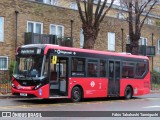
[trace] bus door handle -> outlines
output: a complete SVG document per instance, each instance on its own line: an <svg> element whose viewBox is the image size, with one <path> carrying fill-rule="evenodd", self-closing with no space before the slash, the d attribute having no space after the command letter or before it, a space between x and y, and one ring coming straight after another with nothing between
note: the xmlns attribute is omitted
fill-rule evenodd
<svg viewBox="0 0 160 120"><path fill-rule="evenodd" d="M76 81L73 81L73 83L76 83Z"/></svg>

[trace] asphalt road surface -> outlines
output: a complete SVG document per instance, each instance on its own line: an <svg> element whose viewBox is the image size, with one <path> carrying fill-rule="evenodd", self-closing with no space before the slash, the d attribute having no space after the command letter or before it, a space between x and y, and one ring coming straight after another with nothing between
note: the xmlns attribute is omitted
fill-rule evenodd
<svg viewBox="0 0 160 120"><path fill-rule="evenodd" d="M160 93L153 93L155 94L151 94L143 96L137 97L133 97L133 99L129 100L125 100L122 98L108 98L90 99L86 99L81 102L77 103L72 103L70 100L66 99L61 100L55 99L46 100L38 99L27 99L23 98L5 99L0 99L0 106L1 116L3 111L3 116L2 119L11 119L16 120L20 119L21 120L23 116L24 117L31 117L30 119L36 119L32 117L41 117L42 115L42 118L37 118L40 119L54 119L52 118L59 120L63 119L68 120L75 119L98 120L96 119L113 120L127 120L125 119L134 120L159 120L160 118ZM9 112L8 115L11 111L12 117L12 118L7 117L5 112ZM51 117L45 117L47 116L53 116ZM150 116L156 116L154 117L148 117ZM27 119L28 118L24 118L22 119Z"/></svg>

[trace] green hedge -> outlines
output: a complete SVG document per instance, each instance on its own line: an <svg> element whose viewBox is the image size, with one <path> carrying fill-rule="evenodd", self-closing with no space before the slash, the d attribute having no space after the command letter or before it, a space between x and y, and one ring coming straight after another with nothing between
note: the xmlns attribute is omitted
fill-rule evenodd
<svg viewBox="0 0 160 120"><path fill-rule="evenodd" d="M156 84L160 84L160 72L153 71L152 73L151 71L151 79L152 83Z"/></svg>
<svg viewBox="0 0 160 120"><path fill-rule="evenodd" d="M13 59L10 63L9 69L9 73L10 79L12 78L13 70L14 69L15 61Z"/></svg>

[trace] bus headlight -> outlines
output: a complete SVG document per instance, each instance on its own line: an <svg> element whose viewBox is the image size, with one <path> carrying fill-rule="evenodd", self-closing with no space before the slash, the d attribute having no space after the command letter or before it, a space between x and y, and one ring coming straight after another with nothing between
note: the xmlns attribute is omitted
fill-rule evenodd
<svg viewBox="0 0 160 120"><path fill-rule="evenodd" d="M13 88L17 88L16 87L13 82L11 85Z"/></svg>
<svg viewBox="0 0 160 120"><path fill-rule="evenodd" d="M34 89L37 89L43 84L39 83L40 84L36 85Z"/></svg>

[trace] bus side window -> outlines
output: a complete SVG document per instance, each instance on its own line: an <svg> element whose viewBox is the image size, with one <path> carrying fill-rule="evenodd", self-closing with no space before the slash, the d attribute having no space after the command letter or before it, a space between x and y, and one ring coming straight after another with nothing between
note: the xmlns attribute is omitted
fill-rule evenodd
<svg viewBox="0 0 160 120"><path fill-rule="evenodd" d="M98 68L97 64L98 66L98 61L97 60L93 60L89 59L88 62L88 67L87 65L88 69L88 73L87 71L88 77L98 77L97 72L98 72Z"/></svg>
<svg viewBox="0 0 160 120"><path fill-rule="evenodd" d="M128 76L128 71L123 69L122 74L122 78L127 78Z"/></svg>
<svg viewBox="0 0 160 120"><path fill-rule="evenodd" d="M145 72L147 68L147 65L144 63L140 62L136 64L136 76L141 77L142 77Z"/></svg>
<svg viewBox="0 0 160 120"><path fill-rule="evenodd" d="M104 60L100 60L100 77L105 77L106 75L106 61Z"/></svg>
<svg viewBox="0 0 160 120"><path fill-rule="evenodd" d="M134 78L134 65L135 67L134 63L128 62L123 62L122 67L122 78Z"/></svg>
<svg viewBox="0 0 160 120"><path fill-rule="evenodd" d="M72 58L72 66L71 75L75 77L84 77L85 75L85 59L83 58Z"/></svg>

